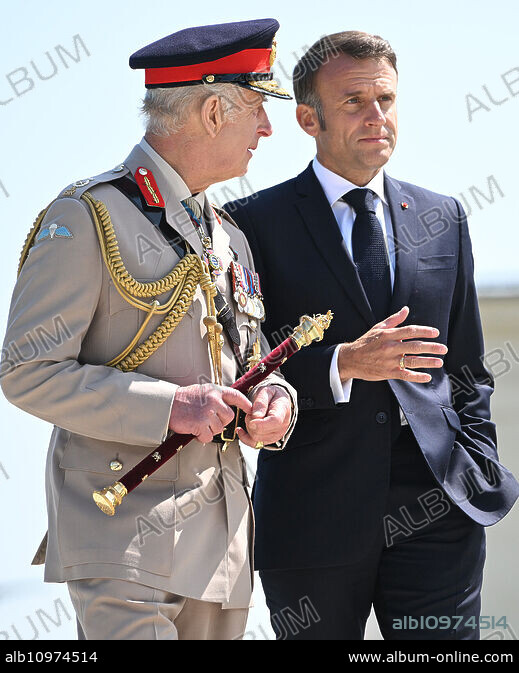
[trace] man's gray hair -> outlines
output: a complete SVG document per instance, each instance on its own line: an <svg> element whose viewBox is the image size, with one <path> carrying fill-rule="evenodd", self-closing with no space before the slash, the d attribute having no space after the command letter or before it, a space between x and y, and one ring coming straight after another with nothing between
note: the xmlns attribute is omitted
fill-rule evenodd
<svg viewBox="0 0 519 673"><path fill-rule="evenodd" d="M215 95L219 97L223 115L226 120L233 121L243 106L243 91L239 86L232 84L218 84L210 85L205 84L177 87L147 89L142 105L141 110L146 119L146 131L155 135L165 137L178 132L186 123L195 105L201 105L210 96Z"/></svg>

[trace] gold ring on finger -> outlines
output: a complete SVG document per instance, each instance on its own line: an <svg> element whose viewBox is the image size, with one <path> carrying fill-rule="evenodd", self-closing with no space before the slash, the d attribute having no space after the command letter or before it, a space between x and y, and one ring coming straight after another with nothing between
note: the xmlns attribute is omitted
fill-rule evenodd
<svg viewBox="0 0 519 673"><path fill-rule="evenodd" d="M402 355L400 359L399 366L400 370L404 370L406 369L405 360L406 354Z"/></svg>

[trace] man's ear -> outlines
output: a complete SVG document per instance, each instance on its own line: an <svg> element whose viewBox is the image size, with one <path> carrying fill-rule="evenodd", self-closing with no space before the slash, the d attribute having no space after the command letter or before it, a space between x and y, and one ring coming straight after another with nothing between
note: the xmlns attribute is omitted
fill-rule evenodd
<svg viewBox="0 0 519 673"><path fill-rule="evenodd" d="M220 131L223 125L223 116L221 103L219 97L215 95L210 95L202 104L200 112L200 116L202 125L205 130L211 138L216 137Z"/></svg>
<svg viewBox="0 0 519 673"><path fill-rule="evenodd" d="M306 104L300 103L296 109L296 118L301 128L309 135L315 138L321 130L316 109Z"/></svg>

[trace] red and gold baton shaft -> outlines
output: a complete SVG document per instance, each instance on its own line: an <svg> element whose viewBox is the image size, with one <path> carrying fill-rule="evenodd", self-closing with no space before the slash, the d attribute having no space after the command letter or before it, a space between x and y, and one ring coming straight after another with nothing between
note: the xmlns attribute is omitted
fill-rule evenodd
<svg viewBox="0 0 519 673"><path fill-rule="evenodd" d="M313 317L303 316L300 320L300 324L289 337L251 369L236 381L231 387L246 394L279 367L297 351L313 342L322 340L324 332L328 327L334 315L329 310L326 315L318 315ZM93 498L98 507L106 514L110 516L114 516L116 507L120 505L123 498L195 438L193 434L174 434L140 462L119 480L110 486L98 491L93 491Z"/></svg>

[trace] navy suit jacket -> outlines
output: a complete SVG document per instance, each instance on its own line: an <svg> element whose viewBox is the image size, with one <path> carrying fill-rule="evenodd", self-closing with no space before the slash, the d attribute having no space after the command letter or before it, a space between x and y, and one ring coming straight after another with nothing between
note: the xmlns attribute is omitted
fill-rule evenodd
<svg viewBox="0 0 519 673"><path fill-rule="evenodd" d="M398 400L439 489L424 496L424 508L432 518L452 502L480 525L493 525L507 513L519 495L519 487L512 474L498 463L495 426L490 419L490 400L494 382L482 362L484 346L473 273L473 258L465 213L457 200L385 176L385 188L391 214L396 251L396 273L390 314L407 305L411 309L406 324L435 326L441 332L438 340L449 347L442 370L429 370L433 380L427 385L394 380L378 382L354 380L349 403L335 405L328 376L335 345L355 340L371 328L376 322L332 211L310 164L298 177L225 206L249 240L261 280L267 315L264 330L274 348L304 314L334 312L334 318L323 341L302 349L281 368L286 378L298 390L299 420L284 452L260 451L254 494L256 525L256 566L261 569L317 567L352 563L364 555L380 530L389 487L391 443L391 414Z"/></svg>

